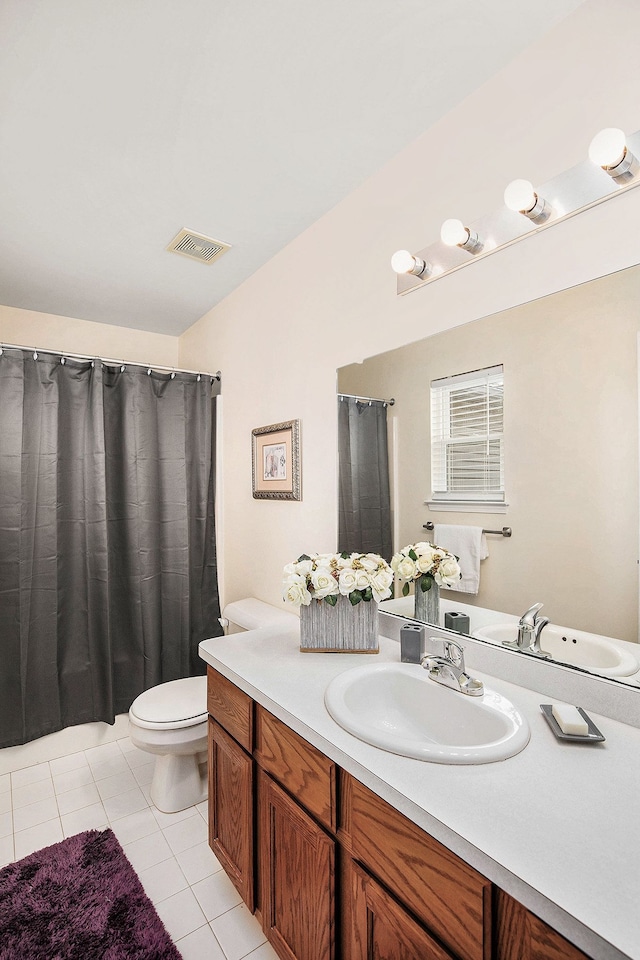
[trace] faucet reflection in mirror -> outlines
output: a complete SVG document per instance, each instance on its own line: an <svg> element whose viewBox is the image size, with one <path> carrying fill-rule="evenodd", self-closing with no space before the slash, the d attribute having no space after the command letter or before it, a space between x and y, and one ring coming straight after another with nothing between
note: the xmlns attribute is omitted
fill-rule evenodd
<svg viewBox="0 0 640 960"><path fill-rule="evenodd" d="M501 645L544 658L549 658L550 654L544 652L541 647L540 636L542 631L550 622L548 618L539 616L539 612L544 605L541 603L535 603L523 614L518 623L518 633L515 641L504 640Z"/></svg>

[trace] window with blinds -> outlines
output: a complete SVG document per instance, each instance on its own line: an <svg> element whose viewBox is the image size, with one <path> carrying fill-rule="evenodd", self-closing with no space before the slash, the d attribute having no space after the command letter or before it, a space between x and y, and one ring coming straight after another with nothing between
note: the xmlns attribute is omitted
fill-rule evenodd
<svg viewBox="0 0 640 960"><path fill-rule="evenodd" d="M504 386L503 367L501 365L432 381L431 386L431 452L433 500L504 502L504 463L503 410Z"/></svg>

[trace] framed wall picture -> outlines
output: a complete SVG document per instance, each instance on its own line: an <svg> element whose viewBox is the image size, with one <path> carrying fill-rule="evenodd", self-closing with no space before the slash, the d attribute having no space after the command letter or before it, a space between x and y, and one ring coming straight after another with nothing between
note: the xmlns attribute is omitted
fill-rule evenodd
<svg viewBox="0 0 640 960"><path fill-rule="evenodd" d="M294 420L253 429L252 434L252 461L253 497L257 499L301 500L300 459L300 420Z"/></svg>

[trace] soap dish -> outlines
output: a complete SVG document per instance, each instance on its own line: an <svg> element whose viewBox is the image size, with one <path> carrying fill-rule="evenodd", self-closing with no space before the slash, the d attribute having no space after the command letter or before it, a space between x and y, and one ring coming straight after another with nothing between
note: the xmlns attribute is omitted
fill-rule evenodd
<svg viewBox="0 0 640 960"><path fill-rule="evenodd" d="M599 729L595 725L589 716L581 707L577 707L578 711L587 724L589 732L585 735L567 734L563 732L555 718L552 711L552 705L548 704L541 704L540 708L552 731L558 739L576 742L602 742L606 739Z"/></svg>

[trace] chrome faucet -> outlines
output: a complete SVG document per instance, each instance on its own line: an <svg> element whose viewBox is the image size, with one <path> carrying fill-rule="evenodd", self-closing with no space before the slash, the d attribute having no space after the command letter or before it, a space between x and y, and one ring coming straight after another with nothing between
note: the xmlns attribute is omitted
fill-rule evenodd
<svg viewBox="0 0 640 960"><path fill-rule="evenodd" d="M518 632L516 641L503 641L503 645L515 649L543 658L549 659L550 655L544 652L540 646L540 635L544 627L550 622L548 618L539 616L539 612L544 604L536 603L529 608L521 617L518 624Z"/></svg>
<svg viewBox="0 0 640 960"><path fill-rule="evenodd" d="M429 670L429 677L436 682L469 696L483 696L484 688L482 682L468 675L465 671L463 647L453 640L429 637L426 642L425 647L426 651L420 662L423 668Z"/></svg>

